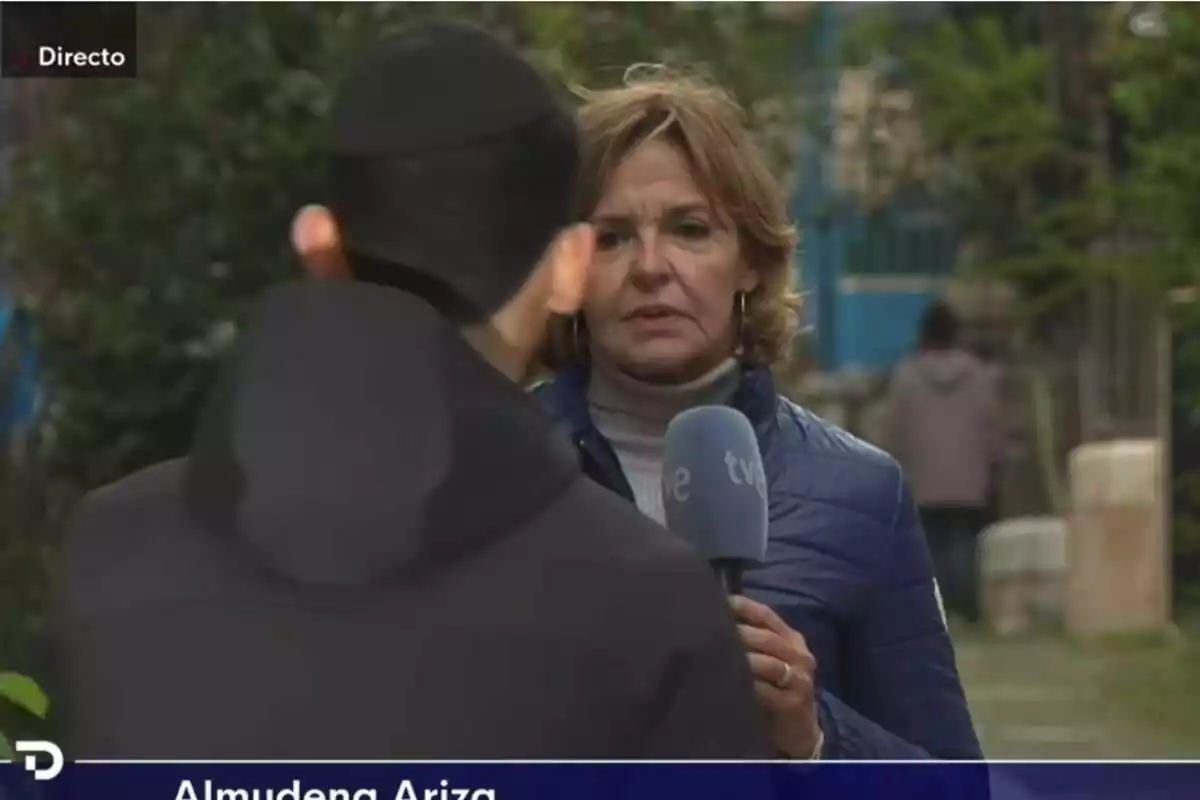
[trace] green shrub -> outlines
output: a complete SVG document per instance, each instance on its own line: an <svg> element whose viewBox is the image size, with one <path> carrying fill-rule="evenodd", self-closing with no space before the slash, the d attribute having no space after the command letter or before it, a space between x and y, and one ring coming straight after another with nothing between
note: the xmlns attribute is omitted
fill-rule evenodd
<svg viewBox="0 0 1200 800"><path fill-rule="evenodd" d="M35 681L21 674L10 672L0 673L0 701L24 713L40 719L45 719L49 706L49 700ZM0 728L0 758L11 759L14 755L10 741L4 730Z"/></svg>

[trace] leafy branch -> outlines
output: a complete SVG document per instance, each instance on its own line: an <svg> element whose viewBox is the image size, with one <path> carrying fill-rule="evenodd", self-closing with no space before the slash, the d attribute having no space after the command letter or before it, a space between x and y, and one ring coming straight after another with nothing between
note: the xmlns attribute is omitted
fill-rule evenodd
<svg viewBox="0 0 1200 800"><path fill-rule="evenodd" d="M40 719L45 719L49 706L49 700L36 682L26 676L11 672L0 673L0 699ZM0 730L0 758L11 760L15 755L10 742L4 732Z"/></svg>

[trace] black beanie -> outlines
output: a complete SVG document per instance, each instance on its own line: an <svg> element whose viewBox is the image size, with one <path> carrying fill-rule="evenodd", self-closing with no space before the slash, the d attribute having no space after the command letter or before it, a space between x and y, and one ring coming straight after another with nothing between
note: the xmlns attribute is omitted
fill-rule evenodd
<svg viewBox="0 0 1200 800"><path fill-rule="evenodd" d="M352 271L361 279L386 283L423 296L459 317L483 318L500 309L525 282L554 236L570 222L581 147L572 114L549 83L518 53L485 32L463 24L438 22L411 28L372 47L354 66L334 100L329 148L329 204L339 224Z"/></svg>

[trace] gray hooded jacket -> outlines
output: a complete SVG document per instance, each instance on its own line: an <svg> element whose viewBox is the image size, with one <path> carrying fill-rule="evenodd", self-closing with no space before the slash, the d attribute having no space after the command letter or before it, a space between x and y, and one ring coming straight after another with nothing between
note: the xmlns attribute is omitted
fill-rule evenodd
<svg viewBox="0 0 1200 800"><path fill-rule="evenodd" d="M964 350L925 350L903 362L896 370L891 383L889 401L889 448L904 466L918 505L983 506L987 503L992 466L999 460L1001 445L1001 426L997 375L994 369Z"/></svg>

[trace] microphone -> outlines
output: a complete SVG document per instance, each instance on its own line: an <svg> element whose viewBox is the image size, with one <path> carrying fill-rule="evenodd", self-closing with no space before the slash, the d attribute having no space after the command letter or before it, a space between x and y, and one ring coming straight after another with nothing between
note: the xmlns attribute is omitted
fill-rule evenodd
<svg viewBox="0 0 1200 800"><path fill-rule="evenodd" d="M748 419L735 409L723 406L701 406L682 413L671 421L665 436L663 472L663 496L667 527L693 545L709 561L727 594L742 594L742 570L764 560L767 541L768 509L765 473L754 429Z"/></svg>

